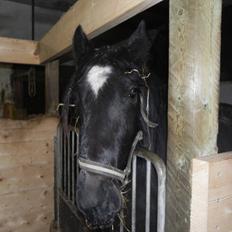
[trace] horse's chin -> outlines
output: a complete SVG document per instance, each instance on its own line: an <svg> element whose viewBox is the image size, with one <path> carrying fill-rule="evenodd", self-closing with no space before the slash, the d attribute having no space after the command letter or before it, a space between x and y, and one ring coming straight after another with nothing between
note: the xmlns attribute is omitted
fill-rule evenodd
<svg viewBox="0 0 232 232"><path fill-rule="evenodd" d="M101 229L99 230L102 230L107 229L112 227L114 223L114 219L113 217L110 221L105 224L93 225L91 225L86 219L86 224L87 228L91 230L92 231Z"/></svg>

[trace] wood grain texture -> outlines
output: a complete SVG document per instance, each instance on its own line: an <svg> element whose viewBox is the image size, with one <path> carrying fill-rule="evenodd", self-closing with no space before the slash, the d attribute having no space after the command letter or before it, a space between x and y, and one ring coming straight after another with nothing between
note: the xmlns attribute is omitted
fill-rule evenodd
<svg viewBox="0 0 232 232"><path fill-rule="evenodd" d="M38 51L38 42L27 40L16 39L3 37L0 37L0 62L5 63L29 64L38 64L40 63Z"/></svg>
<svg viewBox="0 0 232 232"><path fill-rule="evenodd" d="M232 175L231 171L232 163L232 152L205 157L193 160L192 181L191 221L191 232L213 232L217 231L224 232L228 232L232 231L232 222L231 224L232 216Z"/></svg>
<svg viewBox="0 0 232 232"><path fill-rule="evenodd" d="M80 0L72 6L69 11L62 16L62 17L40 41L36 42L32 41L7 38L0 38L0 62L27 64L41 64L56 58L69 51L71 47L73 34L77 26L81 24L88 37L92 38L108 30L139 13L162 1L163 0L85 0Z"/></svg>
<svg viewBox="0 0 232 232"><path fill-rule="evenodd" d="M167 216L166 231L171 232L175 231L182 232L188 232L190 229L190 213L192 193L191 184L191 164L193 158L217 153L216 141L218 130L218 102L220 51L220 42L221 6L222 2L219 0L172 0L170 3L170 35L169 58L169 92L168 115L168 143L167 166Z"/></svg>
<svg viewBox="0 0 232 232"><path fill-rule="evenodd" d="M20 120L2 119L0 121L0 126L1 130L10 129L31 129L31 128L35 129L39 131L43 131L49 128L53 128L54 131L59 120L53 117L42 116L40 117L33 118L29 120Z"/></svg>
<svg viewBox="0 0 232 232"><path fill-rule="evenodd" d="M80 0L71 7L71 8L57 23L41 40L39 43L40 53L40 59L42 63L43 63L62 54L70 49L72 44L72 39L74 31L79 24L81 24L88 37L92 38L108 30L124 21L129 18L162 1L160 0L92 0Z"/></svg>
<svg viewBox="0 0 232 232"><path fill-rule="evenodd" d="M53 118L40 117L32 120L26 121L0 120L1 131L0 132L0 232L18 231L21 232L49 231L49 227L53 214L53 138L56 133L57 119Z"/></svg>
<svg viewBox="0 0 232 232"><path fill-rule="evenodd" d="M46 64L45 69L45 86L46 106L46 114L50 115L54 115L58 112L56 112L57 106L59 102L59 60L55 60Z"/></svg>
<svg viewBox="0 0 232 232"><path fill-rule="evenodd" d="M191 220L190 231L193 232L207 232L208 224L208 206L209 184L209 163L206 161L202 160L194 159L192 165L192 181L191 183L192 187L191 192L192 190L191 209Z"/></svg>

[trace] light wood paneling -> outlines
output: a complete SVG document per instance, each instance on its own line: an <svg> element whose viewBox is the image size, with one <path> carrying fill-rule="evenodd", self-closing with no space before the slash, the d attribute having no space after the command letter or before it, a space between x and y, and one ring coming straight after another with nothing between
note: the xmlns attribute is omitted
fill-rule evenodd
<svg viewBox="0 0 232 232"><path fill-rule="evenodd" d="M74 31L79 24L81 24L88 37L92 38L102 33L119 24L127 19L148 8L162 1L160 0L93 0L80 0L71 7L71 8L57 23L41 40L39 43L40 51L40 59L42 63L61 55L62 53L66 52L71 48Z"/></svg>
<svg viewBox="0 0 232 232"><path fill-rule="evenodd" d="M232 231L232 174L231 170L232 164L232 152L230 152L198 159L194 159L193 162L192 185L191 229L191 232L213 232L217 231L222 232L228 232Z"/></svg>
<svg viewBox="0 0 232 232"><path fill-rule="evenodd" d="M78 25L82 25L84 30L89 38L92 38L106 31L137 14L162 1L163 0L111 0L113 1L105 0L80 0L72 6L68 12L63 15L63 16L40 41L36 42L27 40L23 40L7 38L0 38L0 62L27 64L41 64L53 59L69 51L72 45L72 39L74 31Z"/></svg>
<svg viewBox="0 0 232 232"><path fill-rule="evenodd" d="M0 231L3 232L15 231L20 232L34 232L49 231L49 226L53 217L53 158L54 154L53 147L53 138L56 132L57 119L53 118L40 117L32 120L26 121L0 120L1 131L0 132Z"/></svg>
<svg viewBox="0 0 232 232"><path fill-rule="evenodd" d="M38 51L38 42L31 41L29 40L23 40L10 38L0 37L0 62L7 63L28 64L38 64L40 63Z"/></svg>
<svg viewBox="0 0 232 232"><path fill-rule="evenodd" d="M51 115L57 114L56 113L57 106L59 102L59 60L55 60L55 61L47 63L45 69L45 85L46 107L46 114Z"/></svg>

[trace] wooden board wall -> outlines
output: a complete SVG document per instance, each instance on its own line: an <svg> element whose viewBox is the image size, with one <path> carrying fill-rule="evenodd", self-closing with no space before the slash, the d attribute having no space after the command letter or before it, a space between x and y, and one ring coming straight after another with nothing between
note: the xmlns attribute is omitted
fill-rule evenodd
<svg viewBox="0 0 232 232"><path fill-rule="evenodd" d="M42 117L27 121L0 120L0 202L0 232L45 232L49 231L49 227L53 216L53 138L56 132L57 119Z"/></svg>
<svg viewBox="0 0 232 232"><path fill-rule="evenodd" d="M191 214L191 232L228 232L232 231L232 173L231 169L232 165L232 152L230 152L198 159L194 159L192 165L193 169L192 176L192 191Z"/></svg>

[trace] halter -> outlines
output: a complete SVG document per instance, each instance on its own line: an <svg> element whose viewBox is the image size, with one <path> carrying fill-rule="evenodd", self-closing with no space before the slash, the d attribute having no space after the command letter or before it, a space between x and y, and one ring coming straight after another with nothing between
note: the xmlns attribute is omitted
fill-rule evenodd
<svg viewBox="0 0 232 232"><path fill-rule="evenodd" d="M134 140L131 148L129 157L127 163L126 168L123 170L116 168L110 165L105 165L100 163L78 157L78 162L80 169L82 169L88 171L92 173L99 174L104 176L109 177L113 179L116 179L122 182L123 183L128 181L128 177L131 171L131 166L133 154L135 149L138 142L143 139L143 132L141 131L139 131L136 136Z"/></svg>
<svg viewBox="0 0 232 232"><path fill-rule="evenodd" d="M110 165L103 164L99 162L92 161L84 158L78 157L77 161L80 169L96 174L98 174L104 176L121 181L121 183L125 184L128 183L128 178L131 172L131 165L134 152L135 149L137 145L137 143L143 139L143 133L140 129L140 131L138 131L135 137L132 145L130 151L128 159L127 164L124 170L119 169ZM149 112L149 88L147 84L146 80L150 75L151 74L145 75L141 75L139 71L136 69L132 69L131 71L127 72L124 73L126 74L130 74L134 72L138 73L139 75L144 81L148 91L147 98L147 105L146 109L147 109L145 114L144 107L144 101L142 96L140 93L140 109L142 117L144 121L147 125L149 127L154 128L159 125L155 123L150 121L148 116ZM75 105L68 105L71 107L75 107ZM64 105L63 104L59 104L59 107Z"/></svg>
<svg viewBox="0 0 232 232"><path fill-rule="evenodd" d="M124 170L119 169L112 166L103 164L79 157L78 162L80 169L85 170L92 173L101 175L114 179L121 181L124 184L128 183L128 178L131 172L131 165L134 152L135 149L138 142L143 139L143 133L142 131L138 131L136 136L135 137L131 148L130 151L128 159L127 164ZM147 84L146 79L150 76L150 72L148 75L141 75L139 71L136 69L132 69L131 71L127 72L124 73L129 74L130 74L134 72L138 73L139 75L144 81L148 91L147 98L147 114L145 113L144 108L144 101L142 96L140 93L140 109L143 120L144 120L148 127L154 128L159 125L150 121L148 116L149 112L149 88Z"/></svg>

